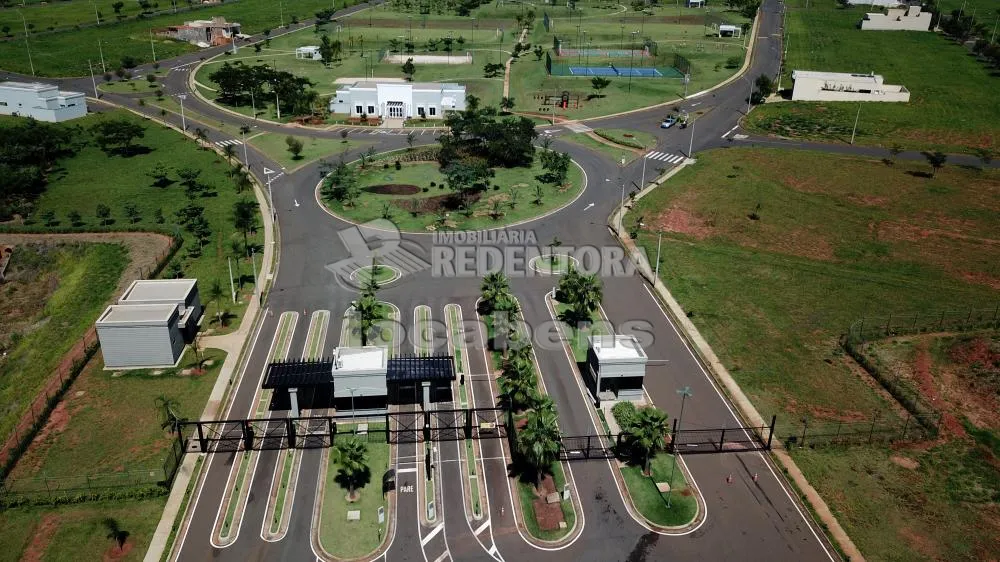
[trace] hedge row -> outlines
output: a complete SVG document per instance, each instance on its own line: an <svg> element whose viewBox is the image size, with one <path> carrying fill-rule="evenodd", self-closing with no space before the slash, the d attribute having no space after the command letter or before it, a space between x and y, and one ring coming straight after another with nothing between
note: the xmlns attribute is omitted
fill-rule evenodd
<svg viewBox="0 0 1000 562"><path fill-rule="evenodd" d="M51 495L23 495L14 493L0 497L0 510L19 507L38 506L52 506L103 501L137 501L167 495L170 490L168 486L162 485L148 485L136 487L107 489L102 491L92 491L77 493L68 492Z"/></svg>

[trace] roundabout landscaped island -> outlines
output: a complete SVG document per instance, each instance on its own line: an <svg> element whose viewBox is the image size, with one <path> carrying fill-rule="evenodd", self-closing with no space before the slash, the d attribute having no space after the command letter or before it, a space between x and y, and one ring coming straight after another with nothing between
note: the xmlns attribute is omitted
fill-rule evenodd
<svg viewBox="0 0 1000 562"><path fill-rule="evenodd" d="M585 173L565 154L532 145L537 134L530 119L498 114L494 108L482 108L470 97L469 109L449 115L445 122L451 131L440 136L438 145L378 154L370 151L353 163L340 162L318 185L318 196L331 213L345 220L358 223L380 219L391 220L403 231L428 232L443 230L495 228L525 222L549 214L575 200L586 187Z"/></svg>

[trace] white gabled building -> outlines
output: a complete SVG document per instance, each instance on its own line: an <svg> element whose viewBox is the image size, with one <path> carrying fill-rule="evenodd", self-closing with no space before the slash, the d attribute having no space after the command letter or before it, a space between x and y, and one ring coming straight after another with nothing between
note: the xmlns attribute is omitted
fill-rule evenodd
<svg viewBox="0 0 1000 562"><path fill-rule="evenodd" d="M929 31L931 24L932 12L922 12L920 6L910 6L906 8L887 8L884 13L866 13L860 24L861 30L878 30Z"/></svg>
<svg viewBox="0 0 1000 562"><path fill-rule="evenodd" d="M80 92L60 91L56 86L37 82L24 82L6 81L0 83L0 114L25 117L31 117L40 121L53 122L61 122L85 116L87 112L86 97L84 93Z"/></svg>
<svg viewBox="0 0 1000 562"><path fill-rule="evenodd" d="M792 73L793 82L792 101L862 101L885 102L908 102L911 94L904 86L884 84L882 76L873 73L863 74L824 72L796 70Z"/></svg>
<svg viewBox="0 0 1000 562"><path fill-rule="evenodd" d="M302 47L297 47L295 53L296 59L317 60L321 60L322 58L319 46L300 46Z"/></svg>
<svg viewBox="0 0 1000 562"><path fill-rule="evenodd" d="M466 108L466 86L453 83L418 83L361 81L339 89L329 103L331 113L359 117L363 115L370 117L380 117L384 119L402 119L413 118L442 119L446 111L460 111Z"/></svg>

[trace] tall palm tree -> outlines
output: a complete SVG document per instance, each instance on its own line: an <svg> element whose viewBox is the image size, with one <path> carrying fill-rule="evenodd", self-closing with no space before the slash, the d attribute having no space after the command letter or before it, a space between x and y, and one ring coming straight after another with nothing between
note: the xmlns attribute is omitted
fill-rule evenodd
<svg viewBox="0 0 1000 562"><path fill-rule="evenodd" d="M108 531L107 538L114 541L117 549L120 553L130 533L121 529L120 523L115 519L110 517L103 520L102 524L107 531Z"/></svg>
<svg viewBox="0 0 1000 562"><path fill-rule="evenodd" d="M227 161L227 163L231 164L233 159L235 155L235 148L233 144L228 144L223 147L223 154Z"/></svg>
<svg viewBox="0 0 1000 562"><path fill-rule="evenodd" d="M245 258L246 251L238 239L230 240L230 255L234 260L236 269L235 273L238 281L238 287L242 290L242 278L239 267L240 260Z"/></svg>
<svg viewBox="0 0 1000 562"><path fill-rule="evenodd" d="M156 406L163 411L163 422L161 422L161 428L165 430L169 429L170 431L175 432L179 429L179 424L182 420L176 413L180 403L175 399L162 394L156 397L155 402Z"/></svg>
<svg viewBox="0 0 1000 562"><path fill-rule="evenodd" d="M540 409L529 412L526 423L517 435L517 448L523 459L533 471L533 478L536 489L540 484L545 473L558 458L560 447L560 434L557 426L554 412L550 409Z"/></svg>
<svg viewBox="0 0 1000 562"><path fill-rule="evenodd" d="M500 297L510 295L509 279L501 271L496 271L487 274L483 279L481 286L482 308L482 312L487 314L492 312L494 308L496 300Z"/></svg>
<svg viewBox="0 0 1000 562"><path fill-rule="evenodd" d="M248 233L257 227L257 209L256 204L248 199L242 199L234 203L232 213L232 220L234 227L242 233L244 238L244 246L248 246Z"/></svg>
<svg viewBox="0 0 1000 562"><path fill-rule="evenodd" d="M355 501L357 497L356 489L363 473L367 470L367 443L356 437L349 437L335 441L334 448L335 457L340 467L338 472L346 483L348 488L348 501Z"/></svg>
<svg viewBox="0 0 1000 562"><path fill-rule="evenodd" d="M206 296L209 303L215 303L217 307L216 314L217 320L221 326L223 318L222 313L222 306L221 302L225 296L225 293L220 281L216 278L210 285Z"/></svg>
<svg viewBox="0 0 1000 562"><path fill-rule="evenodd" d="M650 471L650 461L654 453L663 446L665 437L669 431L669 423L667 414L658 408L650 406L641 408L637 411L630 427L625 430L630 433L629 441L634 451L643 454L643 472L648 475Z"/></svg>
<svg viewBox="0 0 1000 562"><path fill-rule="evenodd" d="M369 274L363 285L362 291L362 295L375 297L380 287L377 278L381 271L382 266L378 264L377 257L373 255L372 259L372 263L369 269Z"/></svg>
<svg viewBox="0 0 1000 562"><path fill-rule="evenodd" d="M603 285L595 273L590 275L581 275L577 285L572 305L574 313L578 320L585 321L589 321L603 299Z"/></svg>
<svg viewBox="0 0 1000 562"><path fill-rule="evenodd" d="M386 316L384 308L374 295L362 295L358 300L353 302L354 311L357 316L358 320L361 342L361 346L367 346L370 335L378 323L385 319Z"/></svg>
<svg viewBox="0 0 1000 562"><path fill-rule="evenodd" d="M498 295L492 304L493 334L493 348L502 350L505 358L510 347L511 340L515 337L516 331L514 327L515 317L519 310L518 302L510 293Z"/></svg>

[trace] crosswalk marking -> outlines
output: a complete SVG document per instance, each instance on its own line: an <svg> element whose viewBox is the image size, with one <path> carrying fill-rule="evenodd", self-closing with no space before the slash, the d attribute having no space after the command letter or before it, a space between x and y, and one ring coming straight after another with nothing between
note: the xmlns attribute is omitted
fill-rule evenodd
<svg viewBox="0 0 1000 562"><path fill-rule="evenodd" d="M652 151L646 155L646 159L652 159L666 162L672 164L676 164L684 160L684 156L676 155L671 154L657 151Z"/></svg>
<svg viewBox="0 0 1000 562"><path fill-rule="evenodd" d="M240 140L230 139L228 140L216 141L215 144L221 147L229 146L230 145L234 146L238 146L243 144Z"/></svg>
<svg viewBox="0 0 1000 562"><path fill-rule="evenodd" d="M445 524L440 524L437 526L424 537L421 540L421 545L424 546L431 540L439 533L443 530Z"/></svg>

